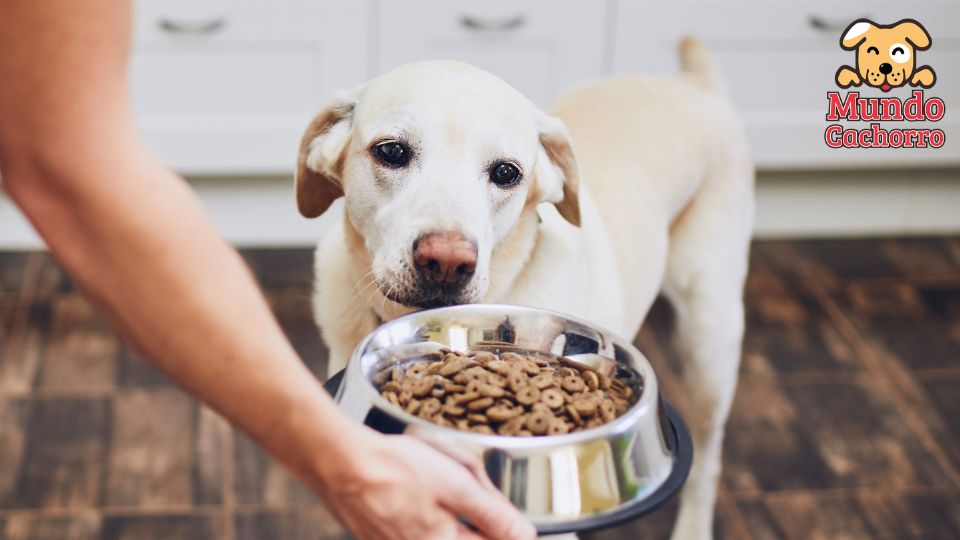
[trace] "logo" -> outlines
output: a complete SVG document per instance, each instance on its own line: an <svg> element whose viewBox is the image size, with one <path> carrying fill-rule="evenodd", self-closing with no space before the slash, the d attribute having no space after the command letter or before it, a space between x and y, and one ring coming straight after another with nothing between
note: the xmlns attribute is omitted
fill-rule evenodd
<svg viewBox="0 0 960 540"><path fill-rule="evenodd" d="M847 51L854 51L854 67L843 65L835 72L835 83L842 89L861 86L879 89L884 94L906 85L922 88L912 91L909 97L902 99L895 96L861 96L860 91L827 93L827 121L870 122L869 126L860 129L846 127L839 123L827 125L824 137L826 144L832 148L939 148L945 143L943 130L920 127L905 129L885 129L880 122L937 122L945 115L945 104L941 98L924 96L924 90L933 87L937 78L935 70L927 65L918 65L917 52L929 49L933 43L930 35L921 23L912 19L904 19L890 25L881 25L867 19L858 19L850 24L840 37L840 47Z"/></svg>
<svg viewBox="0 0 960 540"><path fill-rule="evenodd" d="M936 74L930 66L917 67L916 52L930 49L931 39L925 28L917 21L910 19L904 19L892 25L879 25L867 19L859 19L848 26L840 40L840 47L848 51L855 51L856 69L844 65L839 68L835 76L837 85L842 88L864 84L880 89L885 92L908 83L912 86L930 88L935 84Z"/></svg>

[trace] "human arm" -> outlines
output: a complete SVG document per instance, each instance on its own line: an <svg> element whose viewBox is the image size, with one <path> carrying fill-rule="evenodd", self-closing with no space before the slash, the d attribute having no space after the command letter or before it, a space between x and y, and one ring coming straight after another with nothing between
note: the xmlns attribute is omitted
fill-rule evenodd
<svg viewBox="0 0 960 540"><path fill-rule="evenodd" d="M468 518L491 537L530 536L532 529L502 497L485 488L462 467L422 443L403 437L384 437L345 419L289 346L238 254L218 236L186 183L155 160L136 132L127 94L126 71L130 25L130 3L111 0L0 0L0 163L5 191L28 217L62 265L114 328L172 379L248 433L325 499L339 518L361 538L420 538L449 532L469 536L456 522L457 515Z"/></svg>

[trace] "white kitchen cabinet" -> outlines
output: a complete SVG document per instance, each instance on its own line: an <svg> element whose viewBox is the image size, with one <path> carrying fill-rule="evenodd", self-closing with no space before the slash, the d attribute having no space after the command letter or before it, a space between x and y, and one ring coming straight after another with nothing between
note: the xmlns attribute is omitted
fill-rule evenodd
<svg viewBox="0 0 960 540"><path fill-rule="evenodd" d="M130 75L132 94L138 121L150 146L165 163L184 174L283 173L293 169L300 136L310 119L337 88L354 86L368 77L368 2L353 0L281 0L235 1L143 0L136 4L134 45Z"/></svg>
<svg viewBox="0 0 960 540"><path fill-rule="evenodd" d="M676 47L682 35L693 35L703 40L716 58L731 97L743 116L758 166L765 168L909 166L932 166L960 163L960 116L948 113L941 121L921 126L945 130L947 143L940 149L833 149L826 146L824 138L827 92L841 90L834 84L834 74L841 64L854 65L854 53L839 48L839 36L852 20L865 16L883 24L911 17L922 22L933 38L933 48L916 52L919 63L933 66L939 75L936 85L924 94L943 98L948 111L960 105L960 26L960 3L947 2L874 3L870 2L671 2L640 0L615 0L615 36L612 61L613 73L672 73L678 70ZM907 86L888 93L906 98L914 88ZM863 96L882 95L878 89L859 87ZM883 122L885 128L906 127L893 122ZM859 128L868 127L866 123L856 123Z"/></svg>
<svg viewBox="0 0 960 540"><path fill-rule="evenodd" d="M580 82L601 76L604 63L604 35L606 3L594 0L535 0L474 2L461 0L383 0L378 4L375 71L381 72L406 63L423 60L452 59L466 61L500 76L541 106L545 106L562 93Z"/></svg>
<svg viewBox="0 0 960 540"><path fill-rule="evenodd" d="M465 0L139 0L136 11L131 79L136 115L150 145L166 164L187 174L290 174L301 132L311 117L338 88L349 87L406 62L431 59L459 59L496 73L544 108L578 83L608 74L677 72L676 47L682 35L695 35L705 42L716 58L733 99L745 121L756 161L761 168L940 166L960 164L960 117L952 112L960 103L960 3L932 0L873 3L862 0L801 2L796 1L534 0L472 2ZM936 85L924 93L944 99L948 115L934 126L946 131L946 145L938 149L831 149L823 142L828 91L838 91L832 77L841 64L853 65L854 53L838 47L839 34L852 20L865 16L884 23L909 17L920 20L933 36L933 48L918 53L919 62L933 66L939 75ZM860 87L862 95L879 95L879 90ZM906 87L890 93L906 97L913 88Z"/></svg>

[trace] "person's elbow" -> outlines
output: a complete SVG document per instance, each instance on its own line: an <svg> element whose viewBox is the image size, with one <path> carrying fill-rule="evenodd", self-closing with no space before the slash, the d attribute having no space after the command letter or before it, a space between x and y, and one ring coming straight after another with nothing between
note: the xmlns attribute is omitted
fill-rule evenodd
<svg viewBox="0 0 960 540"><path fill-rule="evenodd" d="M61 176L52 174L53 169L50 165L51 159L34 145L16 144L0 139L0 185L5 193L19 206L25 211L43 200L52 196L52 191L59 182L54 180L54 176Z"/></svg>
<svg viewBox="0 0 960 540"><path fill-rule="evenodd" d="M140 157L148 155L141 147L135 132L131 130L111 136L102 131L98 133L83 130L74 132L69 136L50 137L42 133L27 137L0 133L0 179L7 194L25 211L35 205L46 206L43 202L64 201L76 201L84 191L120 180L118 176L129 170L131 164L141 162Z"/></svg>

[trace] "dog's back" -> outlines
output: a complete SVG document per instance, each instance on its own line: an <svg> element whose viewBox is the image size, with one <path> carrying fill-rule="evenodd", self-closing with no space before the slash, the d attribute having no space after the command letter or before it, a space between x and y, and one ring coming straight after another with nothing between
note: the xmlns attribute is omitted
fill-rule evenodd
<svg viewBox="0 0 960 540"><path fill-rule="evenodd" d="M588 190L604 218L609 239L622 271L627 305L647 306L659 286L669 242L670 227L708 184L722 184L708 189L730 191L731 210L744 215L730 217L752 222L752 164L741 122L726 94L709 54L697 40L687 39L679 46L683 73L664 78L629 76L598 80L573 90L558 101L553 112L564 121L572 136L583 186Z"/></svg>
<svg viewBox="0 0 960 540"><path fill-rule="evenodd" d="M625 199L643 204L640 196L654 195L672 217L683 208L705 179L708 168L723 160L750 160L740 120L723 90L723 85L707 52L699 42L688 38L680 46L680 56L684 72L676 76L663 78L628 76L597 80L577 88L559 99L552 112L564 121L573 139L582 179L595 198L612 200L616 209ZM624 190L643 189L636 197L625 197Z"/></svg>

